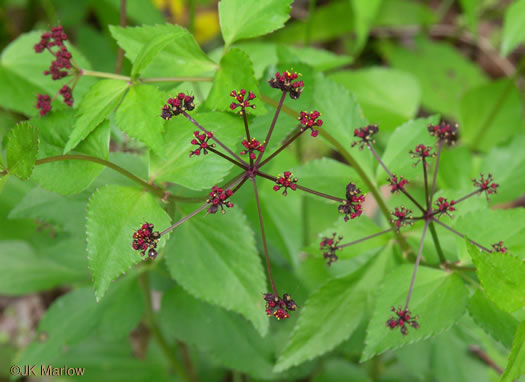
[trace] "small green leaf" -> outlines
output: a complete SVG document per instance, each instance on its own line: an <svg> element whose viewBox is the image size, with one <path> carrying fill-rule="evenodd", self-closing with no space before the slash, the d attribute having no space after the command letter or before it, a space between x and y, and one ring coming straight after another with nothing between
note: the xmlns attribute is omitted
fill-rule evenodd
<svg viewBox="0 0 525 382"><path fill-rule="evenodd" d="M241 50L236 48L232 48L223 56L220 62L220 67L215 76L212 88L206 102L207 107L213 110L225 111L230 109L229 107L234 99L230 95L232 90L238 91L243 88L248 91L252 91L256 96L260 96L260 92L255 77L251 60L246 53ZM265 110L264 104L260 100L260 98L257 98L250 103L256 105L256 109L249 109L249 114L254 115L264 114Z"/></svg>
<svg viewBox="0 0 525 382"><path fill-rule="evenodd" d="M9 173L17 176L22 179L29 179L31 175L37 156L39 144L38 133L38 129L29 122L21 122L14 128L10 132L8 136L7 153L7 165Z"/></svg>
<svg viewBox="0 0 525 382"><path fill-rule="evenodd" d="M234 42L243 39L257 37L274 31L283 27L285 23L290 17L291 6L292 0L268 0L264 1L252 0L221 0L219 4L219 14L221 29L226 46L230 45Z"/></svg>
<svg viewBox="0 0 525 382"><path fill-rule="evenodd" d="M338 67L350 64L352 60L352 57L347 55L338 55L328 50L319 49L311 47L299 47L288 45L278 45L277 50L279 62L293 63L296 60L310 66L314 69L320 71L326 71L334 69Z"/></svg>
<svg viewBox="0 0 525 382"><path fill-rule="evenodd" d="M389 307L404 306L413 270L413 265L404 265L387 275L382 286L379 291L374 313L367 330L366 346L360 360L363 362L388 350L395 349L408 344L417 342L440 333L455 324L465 313L467 301L467 291L462 281L456 274L423 267L419 267L409 307L413 315L417 315L420 327L416 329L411 328L406 336L402 335L399 329L391 330L384 325L392 314Z"/></svg>
<svg viewBox="0 0 525 382"><path fill-rule="evenodd" d="M511 352L505 371L500 380L500 382L510 382L515 380L524 374L525 374L525 320L519 326L516 332L513 343Z"/></svg>
<svg viewBox="0 0 525 382"><path fill-rule="evenodd" d="M525 26L522 19L525 17L525 0L517 0L506 8L504 17L503 38L501 49L501 53L505 56L512 52L517 47L525 41Z"/></svg>
<svg viewBox="0 0 525 382"><path fill-rule="evenodd" d="M101 300L113 280L130 269L133 265L143 260L139 253L131 248L132 237L133 233L142 224L146 222L154 224L156 230L161 231L170 225L170 218L150 193L136 188L109 185L99 189L91 196L87 210L87 238L88 262L93 275L94 288L97 301ZM163 237L161 244L167 240Z"/></svg>
<svg viewBox="0 0 525 382"><path fill-rule="evenodd" d="M168 45L183 35L183 33L181 29L175 30L172 33L164 34L156 36L147 43L143 45L136 58L133 65L131 74L133 79L137 78L142 71L148 66L155 57L160 52L165 49Z"/></svg>
<svg viewBox="0 0 525 382"><path fill-rule="evenodd" d="M261 335L265 335L268 330L268 319L264 311L264 301L262 296L267 290L266 279L260 257L257 253L253 232L246 222L246 218L238 208L229 209L224 216L220 213L195 216L178 228L167 249L167 264L172 277L193 296L241 314L252 322Z"/></svg>
<svg viewBox="0 0 525 382"><path fill-rule="evenodd" d="M162 153L164 147L164 142L162 134L164 122L160 115L164 102L162 93L156 87L147 85L131 86L122 103L117 110L115 116L115 120L120 129L125 132L130 136L146 144L149 148L158 152Z"/></svg>
<svg viewBox="0 0 525 382"><path fill-rule="evenodd" d="M521 259L507 253L494 252L490 253L482 252L467 241L467 247L475 265L478 277L488 297L501 309L508 312L513 312L518 310L525 306L525 279L523 276L525 273L525 264Z"/></svg>
<svg viewBox="0 0 525 382"><path fill-rule="evenodd" d="M103 122L120 103L125 92L129 86L128 82L116 80L103 80L96 83L88 92L80 105L75 126L64 149L64 153L71 151L91 133L99 124Z"/></svg>

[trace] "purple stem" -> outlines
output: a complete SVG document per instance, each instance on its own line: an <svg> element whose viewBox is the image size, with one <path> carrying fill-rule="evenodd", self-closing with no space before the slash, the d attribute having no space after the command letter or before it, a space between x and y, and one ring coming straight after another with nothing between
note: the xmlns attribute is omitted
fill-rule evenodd
<svg viewBox="0 0 525 382"><path fill-rule="evenodd" d="M390 232L394 230L394 228L389 228L389 229L376 233L360 239L341 245L340 245L335 248L339 249L347 247L376 237L386 233Z"/></svg>
<svg viewBox="0 0 525 382"><path fill-rule="evenodd" d="M431 220L439 224L450 231L464 239L465 237L465 235L464 235L459 232L455 230L451 227L432 217ZM468 239L471 243L487 253L490 253L493 252L480 244L470 239Z"/></svg>
<svg viewBox="0 0 525 382"><path fill-rule="evenodd" d="M274 152L272 154L259 164L258 168L260 168L266 163L272 159L288 146L294 141L305 131L307 131L304 129L298 129L300 130L296 133L289 139L278 149Z"/></svg>
<svg viewBox="0 0 525 382"><path fill-rule="evenodd" d="M427 169L427 165L425 157L423 157L422 160L423 167L424 181L425 195L425 199L427 208L427 212L431 210L430 201L430 197L428 187L428 180Z"/></svg>
<svg viewBox="0 0 525 382"><path fill-rule="evenodd" d="M436 162L435 170L433 176L433 181L430 196L430 200L429 205L431 206L432 205L433 197L435 191L437 178L437 175L439 167L440 157L442 150L443 144L443 140L440 140L439 143L438 151L437 155Z"/></svg>
<svg viewBox="0 0 525 382"><path fill-rule="evenodd" d="M407 310L413 289L414 284L419 265L422 256L422 252L424 243L424 241L429 223L428 219L425 223L423 233L421 238L419 247L412 277L405 305L404 310Z"/></svg>
<svg viewBox="0 0 525 382"><path fill-rule="evenodd" d="M224 154L210 147L207 147L207 151L208 150L212 152L229 161L235 165L243 169L246 169L247 167L241 163L237 162L235 159L231 158Z"/></svg>
<svg viewBox="0 0 525 382"><path fill-rule="evenodd" d="M464 200L469 198L477 194L479 194L481 193L481 189L477 190L476 190L468 194L457 200L455 200L455 203L458 204L460 202L464 201Z"/></svg>
<svg viewBox="0 0 525 382"><path fill-rule="evenodd" d="M283 105L287 92L288 91L283 91L278 105L277 106L271 125L265 140L263 144L263 151L259 153L255 163L255 166L257 166L262 158L263 155L269 142L274 128L281 109Z"/></svg>
<svg viewBox="0 0 525 382"><path fill-rule="evenodd" d="M166 234L185 222L203 210L208 207L209 203L207 203L202 206L188 215L184 217L177 222L160 233L160 237Z"/></svg>
<svg viewBox="0 0 525 382"><path fill-rule="evenodd" d="M249 143L251 140L248 123L246 113L246 111L244 107L241 112L243 117L244 124L247 140ZM250 168L254 167L253 166L253 160L250 155L249 161L250 159Z"/></svg>

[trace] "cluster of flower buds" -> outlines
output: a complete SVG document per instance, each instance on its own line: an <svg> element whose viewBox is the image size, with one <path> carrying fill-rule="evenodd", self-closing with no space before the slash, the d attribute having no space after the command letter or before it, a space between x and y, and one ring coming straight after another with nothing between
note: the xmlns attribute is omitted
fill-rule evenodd
<svg viewBox="0 0 525 382"><path fill-rule="evenodd" d="M401 176L399 178L395 175L393 175L392 178L388 178L387 180L390 184L391 188L391 193L398 193L403 189L406 184L408 184L408 181Z"/></svg>
<svg viewBox="0 0 525 382"><path fill-rule="evenodd" d="M319 127L323 125L323 120L318 119L321 115L316 109L310 113L305 112L301 111L298 119L302 125L301 130L303 131L308 128L311 129L311 137L318 137L319 131L314 129L314 125L315 126Z"/></svg>
<svg viewBox="0 0 525 382"><path fill-rule="evenodd" d="M374 135L378 133L379 129L377 125L370 125L360 128L354 130L354 136L360 140L352 142L352 147L359 145L359 148L362 150L364 146L370 143L375 143Z"/></svg>
<svg viewBox="0 0 525 382"><path fill-rule="evenodd" d="M72 90L69 86L65 85L59 90L59 93L63 96L65 104L71 107L73 106L74 98L73 100Z"/></svg>
<svg viewBox="0 0 525 382"><path fill-rule="evenodd" d="M362 215L363 209L362 204L365 200L365 195L362 194L360 189L353 183L349 183L346 188L346 200L338 208L339 213L345 214L344 220L346 223L349 219L353 219L358 217Z"/></svg>
<svg viewBox="0 0 525 382"><path fill-rule="evenodd" d="M208 213L215 214L218 210L220 206L221 210L221 214L225 214L224 206L231 208L235 205L226 199L233 195L233 191L229 189L225 190L217 186L213 186L210 194L210 198L207 199L207 203L211 204L207 211Z"/></svg>
<svg viewBox="0 0 525 382"><path fill-rule="evenodd" d="M194 110L195 106L194 102L194 97L181 92L177 96L176 98L169 98L167 104L165 104L162 110L161 117L166 120L170 119L174 116L176 116L184 112Z"/></svg>
<svg viewBox="0 0 525 382"><path fill-rule="evenodd" d="M283 196L287 196L287 189L289 188L294 191L298 188L297 187L296 184L298 180L297 178L293 178L293 174L289 171L285 171L282 177L279 173L276 181L276 185L272 189L277 192L278 191L282 188L284 188L284 190L282 194Z"/></svg>
<svg viewBox="0 0 525 382"><path fill-rule="evenodd" d="M253 152L255 151L264 152L264 148L263 144L254 138L253 138L249 141L248 142L245 138L242 142L242 145L247 149L240 152L241 155L249 154L250 159L255 160L257 155Z"/></svg>
<svg viewBox="0 0 525 382"><path fill-rule="evenodd" d="M457 139L458 124L450 124L443 121L437 125L429 125L428 128L429 134L436 137L440 140L445 142L450 145L454 144Z"/></svg>
<svg viewBox="0 0 525 382"><path fill-rule="evenodd" d="M405 226L414 224L413 223L413 218L412 214L413 210L407 209L402 206L401 208L396 207L394 211L392 212L392 216L394 217L391 221L398 229Z"/></svg>
<svg viewBox="0 0 525 382"><path fill-rule="evenodd" d="M157 256L157 252L155 249L160 238L161 237L158 231L153 232L154 225L150 223L144 223L138 230L133 233L133 238L132 249L139 251L143 257L147 252L150 259L154 260Z"/></svg>
<svg viewBox="0 0 525 382"><path fill-rule="evenodd" d="M343 236L339 236L334 232L331 237L323 237L320 243L320 249L324 251L323 254L324 259L326 259L329 266L334 262L338 260L338 256L336 255L336 251L340 249L338 246L339 242L343 239Z"/></svg>
<svg viewBox="0 0 525 382"><path fill-rule="evenodd" d="M36 53L40 53L47 49L51 54L55 56L55 60L51 64L50 68L43 73L46 75L51 75L52 79L55 80L61 79L69 74L67 70L72 68L71 60L72 56L63 42L68 39L66 34L61 26L51 28L51 32L46 32L42 34L40 42L35 45L34 49ZM57 50L53 51L53 47L57 47Z"/></svg>
<svg viewBox="0 0 525 382"><path fill-rule="evenodd" d="M47 114L51 109L51 99L49 95L38 94L37 103L35 108L40 109L40 115L43 116Z"/></svg>
<svg viewBox="0 0 525 382"><path fill-rule="evenodd" d="M301 74L289 71L286 71L282 73L277 72L274 78L272 78L268 81L270 86L273 88L279 89L285 92L289 92L290 98L294 99L298 99L304 89L304 83L302 80L298 81L295 81Z"/></svg>
<svg viewBox="0 0 525 382"><path fill-rule="evenodd" d="M491 245L493 249L492 252L507 253L508 249L508 248L504 246L504 242L502 241L497 242L499 243L495 243Z"/></svg>
<svg viewBox="0 0 525 382"><path fill-rule="evenodd" d="M250 101L254 100L256 97L254 93L250 91L249 90L248 96L245 100L246 93L247 93L245 89L242 89L238 92L234 90L230 93L230 97L234 97L237 102L232 102L230 106L230 108L232 111L239 107L241 107L241 114L244 113L245 109L249 107L255 110L256 106L256 105L251 104Z"/></svg>
<svg viewBox="0 0 525 382"><path fill-rule="evenodd" d="M396 310L393 306L390 310L397 315L397 319L393 316L388 320L386 322L386 326L392 329L399 327L402 334L404 335L408 335L408 330L406 325L412 326L414 329L418 329L419 325L417 321L418 317L417 316L413 317L411 316L411 312L400 307Z"/></svg>
<svg viewBox="0 0 525 382"><path fill-rule="evenodd" d="M435 203L437 206L437 211L439 216L443 215L444 214L448 215L449 217L453 217L450 213L456 210L457 209L453 206L457 203L453 200L449 202L446 198L440 197L439 197Z"/></svg>
<svg viewBox="0 0 525 382"><path fill-rule="evenodd" d="M409 153L412 159L413 158L418 158L416 162L413 165L415 168L419 162L422 161L425 163L426 158L430 158L435 156L435 153L431 153L433 147L429 146L425 146L424 144L420 144L416 146L414 150L410 150Z"/></svg>
<svg viewBox="0 0 525 382"><path fill-rule="evenodd" d="M204 155L205 155L209 154L207 149L216 147L215 146L215 144L209 144L208 141L213 137L213 133L208 131L205 135L204 133L200 134L199 131L194 131L193 136L194 134L195 139L192 139L191 144L194 145L198 146L198 148L190 152L189 157L191 157L195 155L199 156L202 150Z"/></svg>
<svg viewBox="0 0 525 382"><path fill-rule="evenodd" d="M289 311L295 311L297 307L295 302L289 294L284 294L282 298L278 296L271 293L267 293L262 296L266 302L266 306L265 308L267 316L273 316L279 320L289 318Z"/></svg>
<svg viewBox="0 0 525 382"><path fill-rule="evenodd" d="M479 188L481 194L481 192L485 192L487 197L487 201L489 199L488 195L497 193L497 189L500 185L493 182L494 178L491 174L488 174L487 178L485 178L483 173L481 173L479 179L472 179L474 186Z"/></svg>

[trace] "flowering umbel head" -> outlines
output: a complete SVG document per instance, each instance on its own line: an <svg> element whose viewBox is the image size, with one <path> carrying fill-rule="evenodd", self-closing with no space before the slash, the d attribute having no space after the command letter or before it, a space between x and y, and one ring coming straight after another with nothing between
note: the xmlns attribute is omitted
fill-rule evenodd
<svg viewBox="0 0 525 382"><path fill-rule="evenodd" d="M133 239L132 248L140 252L143 257L147 252L150 259L154 260L157 256L157 252L155 249L160 238L161 237L158 231L153 231L154 225L150 223L144 223L138 230L133 233Z"/></svg>
<svg viewBox="0 0 525 382"><path fill-rule="evenodd" d="M161 117L166 120L170 119L174 116L176 116L184 112L194 110L195 106L194 102L194 97L181 92L177 96L176 98L169 98L167 104L165 104L162 110Z"/></svg>
<svg viewBox="0 0 525 382"><path fill-rule="evenodd" d="M241 115L244 113L246 108L250 108L255 109L256 105L251 104L250 101L254 100L256 97L254 93L249 90L247 98L246 96L247 93L245 89L242 89L238 92L234 90L230 93L230 96L235 98L235 101L231 103L230 108L233 111L239 107L241 108Z"/></svg>
<svg viewBox="0 0 525 382"><path fill-rule="evenodd" d="M277 192L278 191L282 188L284 188L283 195L283 196L287 196L287 191L289 187L294 192L297 188L296 184L298 180L297 178L293 178L293 174L289 171L285 171L283 175L279 174L276 181L276 185L272 189Z"/></svg>
<svg viewBox="0 0 525 382"><path fill-rule="evenodd" d="M289 318L289 311L294 311L298 308L296 304L289 294L284 294L282 298L277 295L271 293L267 293L262 296L266 302L266 306L265 308L267 316L273 316L279 320Z"/></svg>
<svg viewBox="0 0 525 382"><path fill-rule="evenodd" d="M73 67L71 62L72 56L64 44L67 39L67 35L63 30L62 26L52 27L51 32L46 32L41 35L41 41L34 46L35 53L40 53L47 49L56 58L52 62L48 70L44 71L44 75L51 75L53 80L58 80L68 75L70 73L67 71Z"/></svg>
<svg viewBox="0 0 525 382"><path fill-rule="evenodd" d="M435 203L437 207L437 211L438 216L445 214L452 218L453 217L450 213L456 210L457 209L453 206L457 203L454 200L448 201L448 199L441 197L439 197Z"/></svg>
<svg viewBox="0 0 525 382"><path fill-rule="evenodd" d="M363 211L362 203L364 203L365 199L365 195L362 194L360 189L353 183L349 183L346 188L346 200L338 208L339 213L345 214L344 220L346 223L349 219L353 219L360 216Z"/></svg>
<svg viewBox="0 0 525 382"><path fill-rule="evenodd" d="M398 229L405 226L409 225L413 225L413 218L412 214L413 210L407 209L402 206L401 208L396 207L394 211L392 213L393 218L391 221L397 228Z"/></svg>
<svg viewBox="0 0 525 382"><path fill-rule="evenodd" d="M51 99L49 95L38 94L38 97L36 107L38 109L40 109L40 115L43 116L47 114L51 109Z"/></svg>
<svg viewBox="0 0 525 382"><path fill-rule="evenodd" d="M277 89L288 92L290 96L290 98L295 99L299 98L304 88L304 83L302 80L296 81L301 74L296 73L292 71L285 71L282 73L277 72L274 78L272 78L268 81L270 86Z"/></svg>
<svg viewBox="0 0 525 382"><path fill-rule="evenodd" d="M311 137L318 137L319 131L314 129L314 127L322 127L323 121L318 118L322 115L316 110L315 110L310 113L305 112L301 111L298 119L302 125L301 132L307 129L311 129Z"/></svg>
<svg viewBox="0 0 525 382"><path fill-rule="evenodd" d="M488 201L489 199L489 195L497 193L497 189L500 185L493 182L494 178L491 174L488 174L487 178L485 178L483 173L481 173L479 179L472 179L473 183L475 187L479 188L480 193L484 192L486 195Z"/></svg>
<svg viewBox="0 0 525 382"><path fill-rule="evenodd" d="M403 309L399 306L397 310L392 306L391 311L395 313L397 317L393 316L388 320L386 322L386 326L390 328L391 330L399 327L402 334L407 336L408 332L407 325L411 326L415 329L419 329L419 325L417 321L418 317L416 316L412 318L411 313L408 309Z"/></svg>
<svg viewBox="0 0 525 382"><path fill-rule="evenodd" d="M241 151L240 154L242 155L249 154L249 157L253 160L255 160L257 156L253 151L264 152L264 145L260 142L254 138L253 138L249 141L245 139L242 141L242 145L244 146L246 150Z"/></svg>
<svg viewBox="0 0 525 382"><path fill-rule="evenodd" d="M189 157L195 155L199 156L202 150L204 155L209 154L207 149L215 147L215 144L209 144L208 142L213 136L213 132L202 133L202 134L198 131L194 131L193 136L194 134L195 139L192 139L191 144L199 147L189 153Z"/></svg>
<svg viewBox="0 0 525 382"><path fill-rule="evenodd" d="M408 182L407 180L403 178L403 176L398 177L395 175L393 175L392 178L388 178L387 180L390 184L391 188L391 193L399 193L404 187Z"/></svg>
<svg viewBox="0 0 525 382"><path fill-rule="evenodd" d="M215 214L220 207L222 214L225 214L224 206L231 208L235 205L227 199L233 195L233 191L229 189L225 190L217 186L213 186L210 193L210 197L207 201L210 205L207 211L208 213Z"/></svg>
<svg viewBox="0 0 525 382"><path fill-rule="evenodd" d="M434 157L435 155L436 154L432 153L431 154L432 148L431 146L425 146L424 144L420 144L416 146L414 150L410 150L409 153L412 159L413 158L418 158L416 162L413 165L415 168L419 162L422 161L426 164L427 164L425 159Z"/></svg>
<svg viewBox="0 0 525 382"><path fill-rule="evenodd" d="M338 256L336 255L336 251L340 249L338 246L339 242L344 238L341 235L336 238L337 233L333 232L332 237L323 237L320 243L320 249L324 251L323 256L327 261L327 265L332 265L330 264L338 260Z"/></svg>
<svg viewBox="0 0 525 382"><path fill-rule="evenodd" d="M374 135L378 133L379 129L377 125L370 125L360 128L354 130L354 137L358 138L358 140L352 143L352 147L359 145L359 148L362 150L365 145L371 144L375 143Z"/></svg>
<svg viewBox="0 0 525 382"><path fill-rule="evenodd" d="M430 135L437 137L439 141L443 141L450 145L455 144L457 138L458 124L450 124L443 121L437 125L429 125L428 128Z"/></svg>
<svg viewBox="0 0 525 382"><path fill-rule="evenodd" d="M495 243L491 245L493 249L492 248L492 252L507 253L508 249L508 248L504 246L504 242L502 241L497 242L499 243Z"/></svg>

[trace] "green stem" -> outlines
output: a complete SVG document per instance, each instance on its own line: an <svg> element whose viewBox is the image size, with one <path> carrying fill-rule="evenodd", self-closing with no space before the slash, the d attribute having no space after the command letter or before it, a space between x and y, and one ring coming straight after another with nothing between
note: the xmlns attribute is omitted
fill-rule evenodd
<svg viewBox="0 0 525 382"><path fill-rule="evenodd" d="M194 34L195 30L196 7L196 0L188 0L188 29L191 34Z"/></svg>
<svg viewBox="0 0 525 382"><path fill-rule="evenodd" d="M309 229L308 214L308 201L305 195L300 194L301 210L302 234L302 243L305 247L308 243L309 234L308 227ZM296 157L299 164L303 164L302 151L302 144L301 139L297 139L296 144ZM302 131L300 131L291 139L292 141L302 133ZM286 144L282 146L282 147L286 147Z"/></svg>
<svg viewBox="0 0 525 382"><path fill-rule="evenodd" d="M306 25L305 44L307 46L309 46L311 41L311 34L313 22L313 17L316 5L316 0L309 0L308 9L308 17Z"/></svg>
<svg viewBox="0 0 525 382"><path fill-rule="evenodd" d="M182 381L189 382L190 380L183 366L173 352L164 336L163 335L156 321L155 314L153 310L151 295L151 291L148 272L142 272L139 276L139 282L144 294L145 310L145 319L150 331L159 344L163 352L170 362L175 372L180 378Z"/></svg>
<svg viewBox="0 0 525 382"><path fill-rule="evenodd" d="M213 77L151 77L149 78L141 78L137 79L137 82L142 83L173 82L209 82L213 81ZM129 76L105 72L93 71L84 69L80 69L80 75L101 78L113 79L131 82L132 78Z"/></svg>
<svg viewBox="0 0 525 382"><path fill-rule="evenodd" d="M80 69L80 72L82 76L89 76L93 77L102 78L112 79L126 81L130 82L131 81L131 77L118 74L104 72L94 71L84 69Z"/></svg>
<svg viewBox="0 0 525 382"><path fill-rule="evenodd" d="M447 261L442 250L436 230L434 225L433 222L430 222L429 227L430 231L433 241L435 247L441 264L443 264Z"/></svg>

